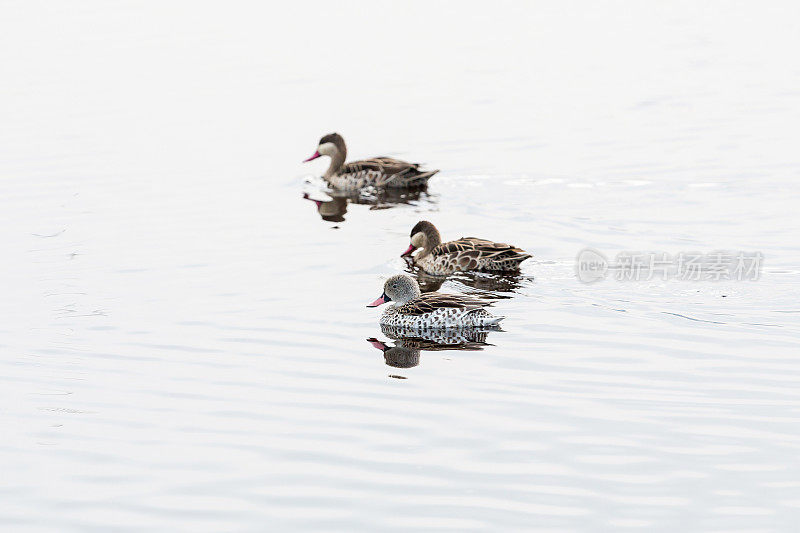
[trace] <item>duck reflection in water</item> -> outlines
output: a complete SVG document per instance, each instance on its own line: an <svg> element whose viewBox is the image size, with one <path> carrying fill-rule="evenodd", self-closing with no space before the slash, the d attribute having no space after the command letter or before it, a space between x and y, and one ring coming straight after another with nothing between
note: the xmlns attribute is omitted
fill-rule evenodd
<svg viewBox="0 0 800 533"><path fill-rule="evenodd" d="M487 294L469 294L473 297L495 299L507 299L512 298L514 293L520 289L525 281L533 280L532 277L516 273L493 273L471 272L461 272L445 276L432 275L409 265L407 271L415 275L421 290L424 293L438 291L446 280L450 280L464 285L478 291L486 291Z"/></svg>
<svg viewBox="0 0 800 533"><path fill-rule="evenodd" d="M347 211L347 199L344 197L332 197L332 200L327 201L312 199L308 193L304 193L303 198L311 201L315 203L319 214L323 220L334 222L341 222L345 220L344 215Z"/></svg>
<svg viewBox="0 0 800 533"><path fill-rule="evenodd" d="M411 368L420 364L420 351L464 350L469 351L477 351L482 350L484 346L491 346L486 341L489 331L500 331L500 328L475 328L446 330L406 328L382 325L381 330L388 337L396 341L393 347L373 337L366 340L383 352L386 365L397 368Z"/></svg>
<svg viewBox="0 0 800 533"><path fill-rule="evenodd" d="M309 193L304 193L303 198L315 203L319 214L323 220L334 222L344 222L348 204L368 205L370 210L387 209L403 204L409 204L422 199L431 200L427 192L427 187L418 187L411 189L377 189L370 191L345 192L341 191L325 191L325 195L329 196L330 200L313 199Z"/></svg>

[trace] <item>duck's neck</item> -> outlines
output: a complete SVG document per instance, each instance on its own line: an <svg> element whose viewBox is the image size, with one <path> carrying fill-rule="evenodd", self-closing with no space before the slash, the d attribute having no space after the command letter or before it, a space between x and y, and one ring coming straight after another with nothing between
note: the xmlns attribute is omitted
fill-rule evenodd
<svg viewBox="0 0 800 533"><path fill-rule="evenodd" d="M421 289L417 286L412 290L411 294L406 297L392 302L397 306L401 306L421 296Z"/></svg>
<svg viewBox="0 0 800 533"><path fill-rule="evenodd" d="M330 178L337 174L343 166L345 162L346 158L346 148L343 150L336 150L334 154L330 156L331 160L330 165L324 176L326 178Z"/></svg>
<svg viewBox="0 0 800 533"><path fill-rule="evenodd" d="M425 245L417 256L417 259L420 259L430 254L434 248L441 244L441 236L436 228L430 228L425 231Z"/></svg>

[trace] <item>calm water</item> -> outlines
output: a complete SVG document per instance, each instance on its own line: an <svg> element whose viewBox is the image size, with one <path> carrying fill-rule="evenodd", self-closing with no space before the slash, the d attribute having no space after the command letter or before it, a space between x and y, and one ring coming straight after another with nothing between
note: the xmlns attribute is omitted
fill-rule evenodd
<svg viewBox="0 0 800 533"><path fill-rule="evenodd" d="M0 468L0 524L8 531L521 530L576 531L771 531L795 529L800 516L800 244L796 238L800 222L800 40L798 3L556 3L448 5L232 4L89 2L73 5L3 2L0 20L0 240L5 293L0 308ZM536 254L517 277L457 276L439 289L491 298L503 330L457 339L395 339L376 324L379 310L367 309L386 277L405 268L401 258L412 224L424 218L435 222L446 239L472 235L512 242ZM763 273L759 282L615 281L584 285L575 278L574 257L587 245L612 256L623 250L681 252L729 249L764 253ZM331 199L316 178L326 163L299 164L331 130L344 134L353 158L385 154L421 161L441 170L423 194Z"/></svg>

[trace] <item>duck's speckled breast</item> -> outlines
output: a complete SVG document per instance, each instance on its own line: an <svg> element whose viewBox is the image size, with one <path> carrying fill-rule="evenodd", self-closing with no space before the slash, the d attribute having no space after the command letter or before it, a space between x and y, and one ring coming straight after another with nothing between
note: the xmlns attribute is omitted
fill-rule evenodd
<svg viewBox="0 0 800 533"><path fill-rule="evenodd" d="M437 309L431 312L420 315L406 315L398 311L398 306L391 306L383 313L380 319L380 324L389 326L408 327L449 328L482 326L496 324L501 318L492 315L482 308L474 309L468 309L452 307Z"/></svg>
<svg viewBox="0 0 800 533"><path fill-rule="evenodd" d="M419 260L415 260L415 264L421 268L426 272L433 275L447 275L461 270L453 254L436 255L429 254Z"/></svg>
<svg viewBox="0 0 800 533"><path fill-rule="evenodd" d="M335 189L350 190L360 189L369 186L378 186L385 181L387 177L385 173L379 171L369 170L361 170L356 172L339 174L327 178L328 183Z"/></svg>

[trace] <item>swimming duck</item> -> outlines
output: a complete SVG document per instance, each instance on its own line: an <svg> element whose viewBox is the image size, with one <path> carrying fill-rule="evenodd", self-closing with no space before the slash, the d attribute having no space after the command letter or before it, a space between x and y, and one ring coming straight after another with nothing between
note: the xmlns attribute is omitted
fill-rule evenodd
<svg viewBox="0 0 800 533"><path fill-rule="evenodd" d="M380 325L437 329L442 328L476 327L496 325L506 317L497 317L482 308L489 303L462 295L433 292L422 294L416 280L405 274L391 276L385 283L382 295L366 307L376 307L388 302L396 303L385 310L380 319Z"/></svg>
<svg viewBox="0 0 800 533"><path fill-rule="evenodd" d="M347 151L344 139L337 133L332 133L321 138L314 154L303 162L307 162L323 156L329 156L331 160L330 165L323 177L334 189L354 190L369 186L399 188L418 187L426 185L429 178L438 172L438 170L422 171L417 163L410 163L389 157L380 157L345 163Z"/></svg>
<svg viewBox="0 0 800 533"><path fill-rule="evenodd" d="M532 256L523 250L512 245L471 237L463 237L457 240L443 243L436 227L430 221L420 221L412 229L410 235L410 246L400 257L409 257L412 263L427 273L434 275L446 275L461 271L518 271L520 263ZM418 248L423 249L414 256L411 254Z"/></svg>

